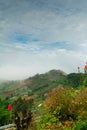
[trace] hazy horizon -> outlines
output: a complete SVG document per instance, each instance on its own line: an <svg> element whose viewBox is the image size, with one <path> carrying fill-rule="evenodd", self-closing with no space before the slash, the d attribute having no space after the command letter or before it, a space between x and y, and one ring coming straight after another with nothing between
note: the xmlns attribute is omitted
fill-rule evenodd
<svg viewBox="0 0 87 130"><path fill-rule="evenodd" d="M84 71L84 67L85 63L87 60L87 49L86 51L87 45L87 9L86 4L87 6L87 1L85 0L31 0L0 0L0 79L11 80L17 80L32 76L36 74L37 73L43 73L48 71L52 69L58 69L62 70L67 73L73 72L77 72L77 67L80 66L82 72Z"/></svg>

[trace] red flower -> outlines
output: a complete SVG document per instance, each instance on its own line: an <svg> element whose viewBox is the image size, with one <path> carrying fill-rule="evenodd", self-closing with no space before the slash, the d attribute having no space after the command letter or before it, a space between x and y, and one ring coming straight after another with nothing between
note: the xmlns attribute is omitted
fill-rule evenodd
<svg viewBox="0 0 87 130"><path fill-rule="evenodd" d="M9 104L7 108L9 110L13 109L12 108L12 104Z"/></svg>

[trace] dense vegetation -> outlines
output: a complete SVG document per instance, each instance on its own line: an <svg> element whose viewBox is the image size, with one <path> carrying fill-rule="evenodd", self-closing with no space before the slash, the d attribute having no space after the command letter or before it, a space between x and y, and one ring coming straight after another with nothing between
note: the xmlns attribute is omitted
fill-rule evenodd
<svg viewBox="0 0 87 130"><path fill-rule="evenodd" d="M49 94L49 95L46 99L43 104L42 113L43 113L38 123L38 130L40 129L41 130L47 129L52 130L57 130L55 129L62 130L68 130L73 129L80 130L81 127L81 130L86 130L87 128L87 123L86 125L87 119L87 88L82 89L80 90L68 88L65 88L61 87L61 88Z"/></svg>
<svg viewBox="0 0 87 130"><path fill-rule="evenodd" d="M63 72L59 70L52 70L47 73L43 74L38 74L23 81L15 81L7 82L0 84L0 107L1 105L0 109L0 125L4 125L13 122L14 117L14 113L17 112L21 117L21 112L26 109L28 111L34 111L34 115L36 119L37 117L35 129L40 130L47 130L45 129L52 130L57 130L55 129L62 130L86 130L87 128L87 87L87 74L79 73L72 73L67 75ZM13 109L9 110L7 108L9 104L12 104L12 108Z"/></svg>
<svg viewBox="0 0 87 130"><path fill-rule="evenodd" d="M13 117L12 109L10 112L7 108L8 104L9 104L8 100L4 99L0 99L0 126L3 125L7 124L12 123L12 115Z"/></svg>

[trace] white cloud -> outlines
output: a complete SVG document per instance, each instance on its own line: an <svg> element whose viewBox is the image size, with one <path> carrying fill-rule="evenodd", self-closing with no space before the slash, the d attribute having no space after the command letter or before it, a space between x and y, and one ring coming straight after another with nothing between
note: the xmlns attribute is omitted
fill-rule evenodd
<svg viewBox="0 0 87 130"><path fill-rule="evenodd" d="M19 52L19 55L15 54L13 56L9 55L6 58L4 57L3 61L0 68L0 78L11 79L23 79L27 77L31 76L37 73L43 73L50 70L51 69L60 69L66 72L67 73L73 72L77 72L77 67L80 66L81 68L82 73L83 71L84 65L86 61L85 60L87 57L83 54L71 51L69 51L62 49L53 49L55 50L44 51L40 53L34 54L22 54L24 53L20 54Z"/></svg>
<svg viewBox="0 0 87 130"><path fill-rule="evenodd" d="M51 69L61 69L68 73L73 71L76 72L77 70L77 66L81 66L81 70L83 71L83 67L85 62L87 59L86 43L87 39L87 10L86 5L87 1L77 0L65 0L67 1L61 0L43 0L45 1L39 0L14 0L7 0L1 0L0 3L0 78L16 79L20 79L34 74L39 72L40 73L45 72ZM20 32L26 35L27 35L29 41L25 44L21 43L17 41L13 38L15 32ZM61 45L55 46L57 45L52 46L52 43L59 42L61 43L67 41L69 41L67 43L61 46ZM40 39L40 41L34 41L33 42L34 38ZM30 34L32 34L31 36L30 38Z"/></svg>
<svg viewBox="0 0 87 130"><path fill-rule="evenodd" d="M83 47L87 47L87 42L83 42L85 43L81 43L80 46Z"/></svg>

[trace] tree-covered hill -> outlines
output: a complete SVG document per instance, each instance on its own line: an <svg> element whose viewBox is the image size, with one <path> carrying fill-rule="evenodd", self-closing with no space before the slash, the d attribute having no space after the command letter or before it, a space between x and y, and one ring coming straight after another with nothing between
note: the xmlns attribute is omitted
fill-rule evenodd
<svg viewBox="0 0 87 130"><path fill-rule="evenodd" d="M52 70L43 74L36 74L35 76L27 78L27 79L20 81L10 81L4 82L0 84L0 92L2 92L5 96L16 95L26 95L38 93L39 95L39 93L43 93L49 89L54 86L54 87L57 86L63 82L66 77L66 73L60 70Z"/></svg>
<svg viewBox="0 0 87 130"><path fill-rule="evenodd" d="M27 79L20 81L12 81L4 82L0 84L0 93L2 94L6 97L12 96L11 97L16 96L29 95L27 96L35 94L39 95L43 95L54 89L56 89L61 86L67 86L77 88L83 85L83 83L87 76L87 74L81 73L73 73L67 74L64 72L60 70L50 70L50 71L43 74L36 74L35 76L27 78Z"/></svg>

